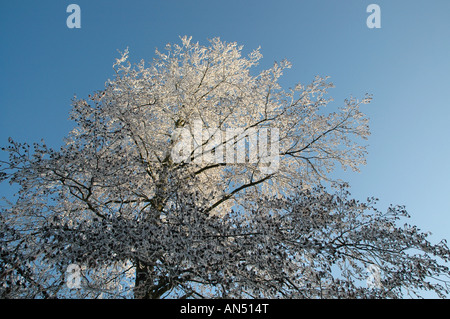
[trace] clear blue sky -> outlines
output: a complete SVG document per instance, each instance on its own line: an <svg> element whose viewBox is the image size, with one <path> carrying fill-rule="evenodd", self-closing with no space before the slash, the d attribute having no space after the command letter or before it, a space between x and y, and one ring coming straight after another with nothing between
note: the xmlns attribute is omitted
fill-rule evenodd
<svg viewBox="0 0 450 319"><path fill-rule="evenodd" d="M34 142L44 138L49 146L59 147L73 124L67 120L73 94L83 98L93 91L102 89L106 80L113 76L112 65L120 50L129 47L132 60L152 59L155 47L163 49L166 43L179 41L178 36L191 34L194 40L203 43L209 38L218 36L227 41L236 41L250 51L260 45L264 56L262 66L271 66L274 60L289 59L294 65L283 78L283 85L292 86L298 81L310 82L316 74L329 75L336 86L331 92L337 105L351 95L361 97L367 92L374 94L374 101L364 109L372 120L368 163L360 173L340 172L337 176L351 183L353 195L362 199L372 195L380 198L380 209L386 209L389 204L404 204L412 215L411 222L433 233L433 242L450 236L450 0L407 1L357 0L263 1L259 0L187 1L114 1L110 0L32 1L1 1L0 8L0 145L6 145L9 135L20 141ZM81 29L68 29L66 25L66 8L71 2L81 6ZM381 7L381 29L368 29L366 8L372 2ZM10 194L5 185L0 185L0 194Z"/></svg>

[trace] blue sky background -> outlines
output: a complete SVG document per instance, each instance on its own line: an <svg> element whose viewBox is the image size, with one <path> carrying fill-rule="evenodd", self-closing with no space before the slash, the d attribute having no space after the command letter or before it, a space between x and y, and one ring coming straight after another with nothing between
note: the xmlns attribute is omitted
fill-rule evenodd
<svg viewBox="0 0 450 319"><path fill-rule="evenodd" d="M350 182L353 195L361 200L371 195L380 198L379 208L385 210L389 204L404 204L412 216L411 222L432 233L432 241L436 242L443 238L450 240L450 14L450 0L402 0L282 1L243 0L203 1L143 1L85 0L55 1L1 1L0 7L0 145L6 145L9 135L18 141L37 142L43 137L47 144L57 148L74 124L68 120L71 98L75 95L85 97L93 91L102 89L106 80L113 76L112 64L119 55L117 51L129 47L131 61L152 60L156 46L162 50L167 42L179 42L179 36L192 35L194 40L206 44L208 38L219 36L222 40L239 42L247 53L260 46L263 57L261 67L268 67L286 57L294 66L285 73L282 82L287 87L299 82L308 83L317 75L328 75L336 87L330 91L337 107L348 96L362 97L367 92L373 94L374 101L363 109L371 119L368 162L359 173L337 172L336 176ZM81 6L81 29L68 29L66 8L71 2ZM366 8L373 2L381 7L381 29L368 29ZM10 195L7 185L0 184L0 195Z"/></svg>

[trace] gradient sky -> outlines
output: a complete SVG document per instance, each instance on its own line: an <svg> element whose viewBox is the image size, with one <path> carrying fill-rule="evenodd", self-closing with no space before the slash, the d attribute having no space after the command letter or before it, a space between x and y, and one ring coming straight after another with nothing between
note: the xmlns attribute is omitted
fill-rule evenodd
<svg viewBox="0 0 450 319"><path fill-rule="evenodd" d="M113 77L112 64L119 55L117 51L129 47L131 61L152 60L155 48L163 49L166 43L179 42L179 36L188 35L195 41L206 44L209 38L217 37L243 45L245 53L261 46L263 69L286 57L294 66L285 73L281 83L287 87L294 86L297 82L308 83L317 75L328 75L336 87L329 92L338 107L350 95L360 98L367 92L373 94L373 102L363 108L372 120L367 162L360 173L336 172L335 176L350 182L352 194L360 200L372 195L380 199L379 208L384 211L390 204L404 204L412 217L410 221L423 230L432 232L432 243L450 236L450 0L406 1L357 0L263 1L259 0L187 1L114 1L110 0L34 1L1 1L0 9L0 145L6 145L9 135L18 141L37 142L43 137L48 145L58 148L73 125L68 119L71 100L75 93L80 98L103 88L106 80ZM81 6L81 29L68 29L66 8L71 2ZM368 29L366 7L373 2L381 7L381 29ZM0 184L0 195L10 195L7 185Z"/></svg>

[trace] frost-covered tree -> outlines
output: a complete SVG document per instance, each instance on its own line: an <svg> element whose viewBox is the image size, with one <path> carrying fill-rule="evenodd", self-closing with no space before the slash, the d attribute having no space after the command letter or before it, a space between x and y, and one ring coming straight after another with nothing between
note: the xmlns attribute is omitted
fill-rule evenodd
<svg viewBox="0 0 450 319"><path fill-rule="evenodd" d="M205 47L184 36L180 45L168 45L163 53L156 51L156 57L150 65L128 63L128 50L114 63L115 79L107 81L105 88L84 99L74 99L71 117L77 124L59 150L50 149L44 142L32 146L12 140L4 150L9 153L9 161L2 162L0 179L19 186L17 202L4 204L1 212L0 293L3 297L49 298L54 297L133 297L137 298L256 297L322 298L341 297L395 297L423 289L447 294L445 276L450 271L437 260L448 261L449 251L444 242L433 246L415 226L397 226L397 219L406 214L402 207L391 207L386 214L379 212L371 202L361 203L350 199L345 185L340 185L332 195L322 185L336 164L355 170L364 162L365 148L357 142L369 136L368 121L359 108L370 101L370 95L358 100L351 98L336 112L325 112L324 107L331 101L326 96L332 84L317 76L310 85L298 84L287 90L280 87L279 78L290 63L283 61L266 70L254 72L262 54L257 49L245 57L240 46L214 39ZM69 265L74 265L82 282L73 286ZM364 281L372 278L370 286Z"/></svg>

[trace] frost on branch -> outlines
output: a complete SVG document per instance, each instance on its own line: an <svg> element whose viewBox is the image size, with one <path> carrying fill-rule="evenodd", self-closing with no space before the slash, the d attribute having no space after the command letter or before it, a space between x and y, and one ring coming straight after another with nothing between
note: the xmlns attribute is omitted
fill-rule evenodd
<svg viewBox="0 0 450 319"><path fill-rule="evenodd" d="M347 99L338 111L326 113L324 108L332 100L326 96L333 85L325 78L317 77L309 84L296 84L292 89L283 89L278 81L290 63L282 61L258 73L254 71L262 56L258 49L243 57L243 47L214 38L205 47L185 36L179 44L168 45L148 66L143 61L136 65L128 63L128 49L114 63L115 78L107 81L104 89L93 93L86 99L74 99L71 117L76 124L61 150L53 150L43 143L30 146L11 140L6 150L10 160L1 163L0 179L19 186L17 202L2 206L0 293L5 297L168 298L183 297L397 297L406 291L425 289L445 293L447 288L426 279L447 274L449 270L432 258L449 259L446 244L431 245L423 234L411 226L400 227L396 224L404 210L395 206L385 214L379 212L369 203L363 204L349 199L345 187L332 195L320 186L336 165L355 170L365 162L365 147L358 143L369 136L368 120L359 108L371 98ZM222 162L198 161L208 150L210 139L200 140L183 162L172 157L181 129L194 137L197 122L206 130L217 132L246 132L277 128L279 133L277 170L270 173L264 170L262 161L250 161L249 153L240 164L226 151ZM361 285L369 265L379 266L381 287L374 290ZM81 289L71 289L66 285L67 267L72 264L80 265ZM237 147L238 135L221 140L219 147ZM422 254L408 254L409 249L419 250Z"/></svg>

